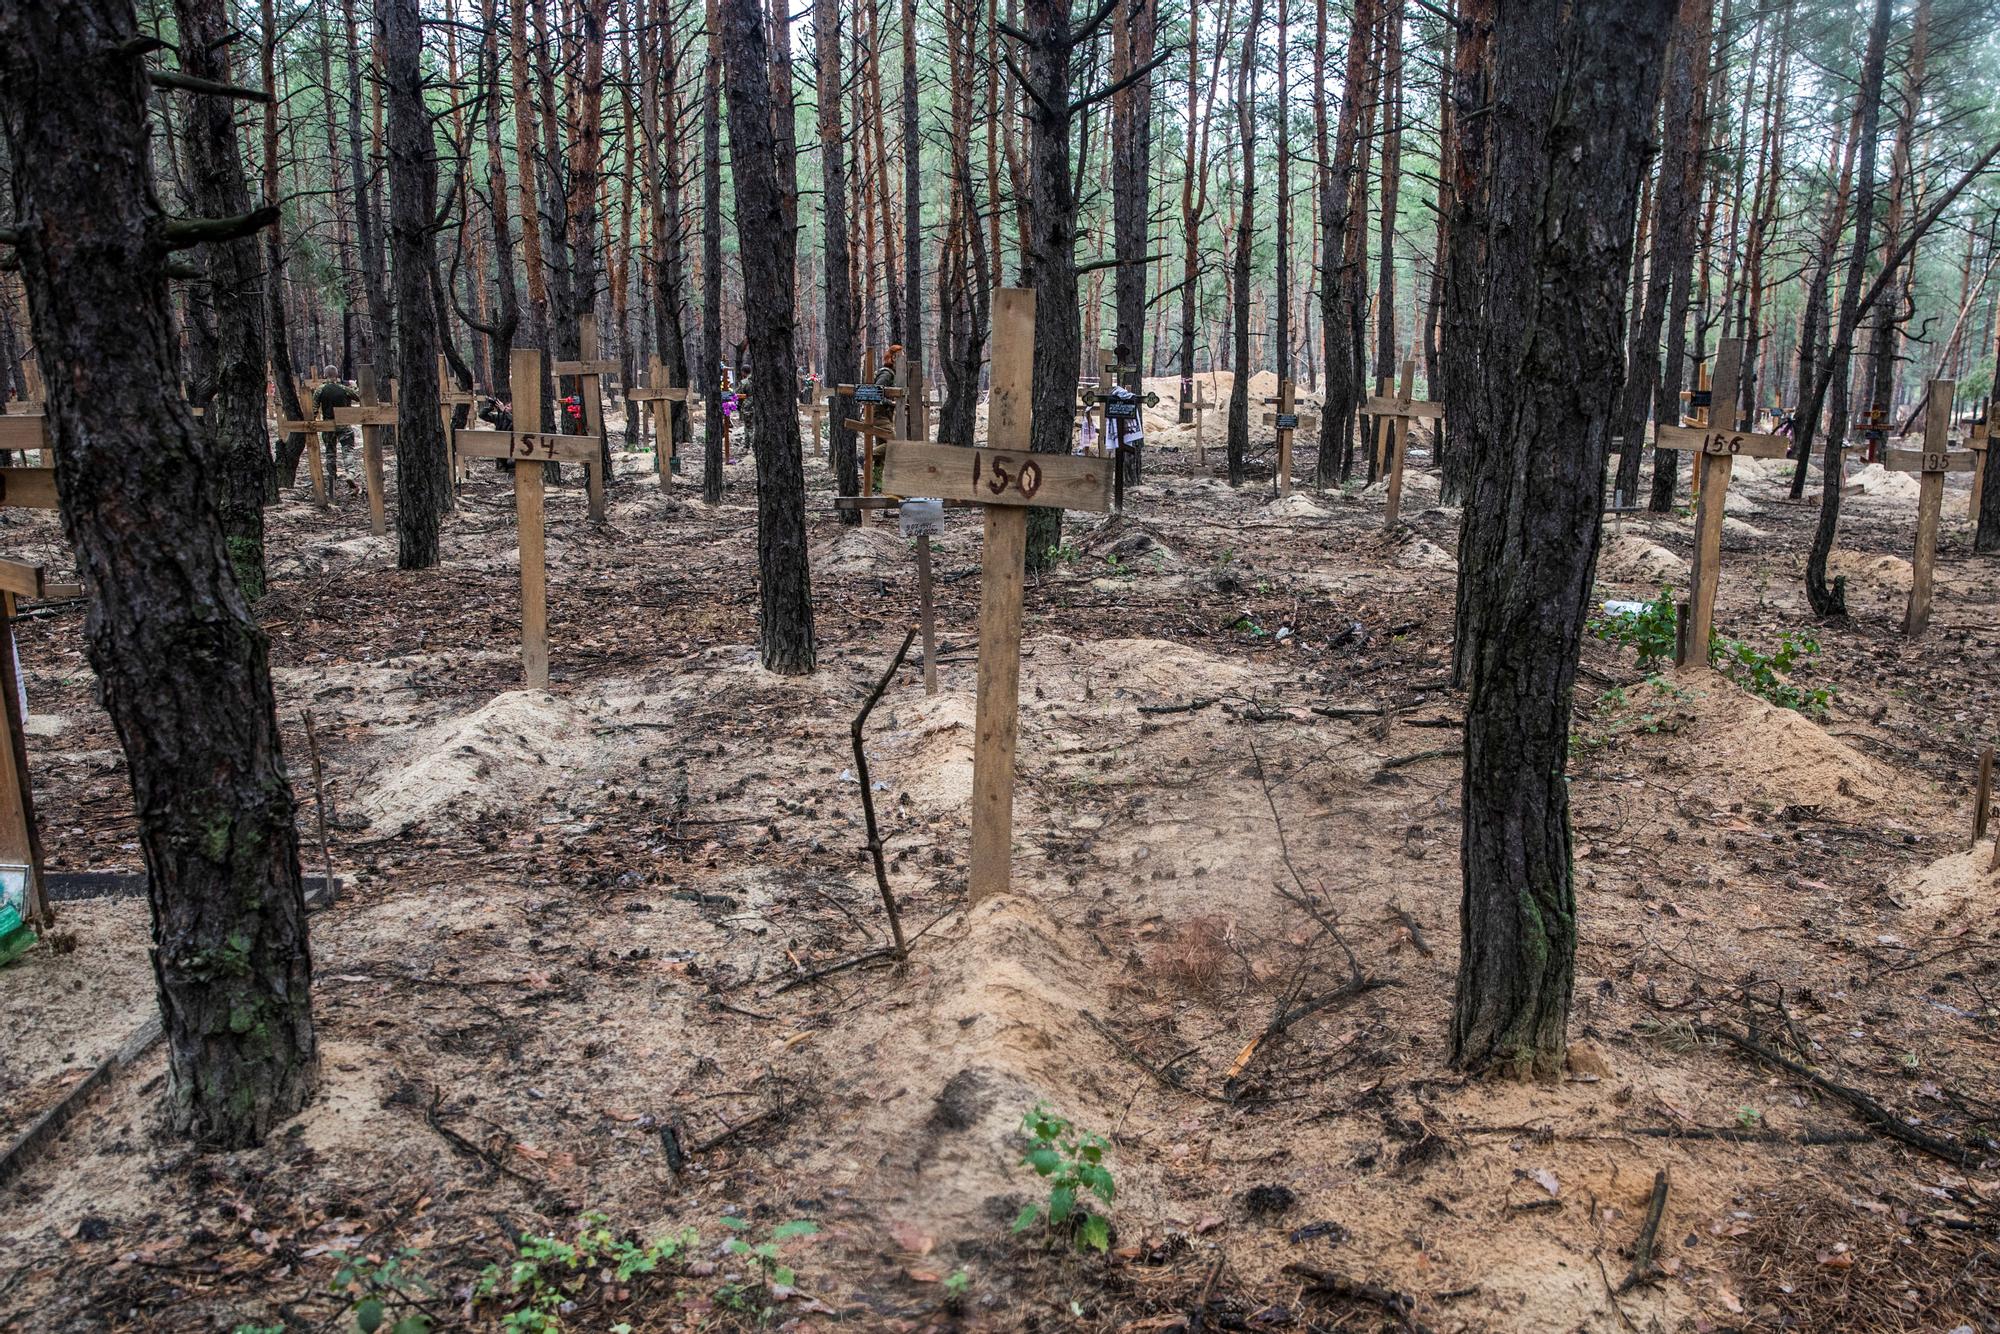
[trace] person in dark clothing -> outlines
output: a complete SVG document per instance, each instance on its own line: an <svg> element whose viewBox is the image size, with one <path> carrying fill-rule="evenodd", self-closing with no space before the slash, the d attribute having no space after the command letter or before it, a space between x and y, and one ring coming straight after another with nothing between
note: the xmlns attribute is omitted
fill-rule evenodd
<svg viewBox="0 0 2000 1334"><path fill-rule="evenodd" d="M324 380L313 394L315 417L322 420L331 419L335 408L354 406L360 402L358 394L338 377L337 367L328 366ZM333 438L326 446L327 474L330 479L337 475L340 448L353 446L354 436L352 427L341 426L333 434Z"/></svg>
<svg viewBox="0 0 2000 1334"><path fill-rule="evenodd" d="M874 382L879 387L894 387L897 379L897 361L904 350L901 344L891 344L885 351L883 361L875 373Z"/></svg>

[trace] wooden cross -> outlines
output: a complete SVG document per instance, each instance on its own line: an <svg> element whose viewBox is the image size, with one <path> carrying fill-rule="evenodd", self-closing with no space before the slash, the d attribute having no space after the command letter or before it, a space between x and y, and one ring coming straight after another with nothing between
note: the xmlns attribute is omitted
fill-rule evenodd
<svg viewBox="0 0 2000 1334"><path fill-rule="evenodd" d="M287 434L299 433L307 437L306 453L315 504L323 509L330 503L323 459L323 443L325 434L333 431L338 423L330 419L310 417L305 419L279 421L280 430ZM311 408L315 401L309 396L301 400Z"/></svg>
<svg viewBox="0 0 2000 1334"><path fill-rule="evenodd" d="M1407 358L1402 362L1398 391L1393 398L1388 396L1386 382L1382 382L1378 396L1367 401L1364 410L1375 415L1379 442L1385 449L1388 474L1385 526L1394 526L1399 520L1407 439L1410 423L1417 419L1437 419L1443 416L1443 405L1413 399L1415 361Z"/></svg>
<svg viewBox="0 0 2000 1334"><path fill-rule="evenodd" d="M1657 426L1655 443L1658 448L1695 451L1696 532L1692 562L1686 634L1678 637L1676 660L1680 665L1707 665L1717 590L1727 495L1735 456L1784 459L1792 443L1786 436L1739 431L1737 413L1741 362L1746 339L1723 339L1717 344L1715 375L1708 405L1700 407L1714 426Z"/></svg>
<svg viewBox="0 0 2000 1334"><path fill-rule="evenodd" d="M1966 444L1973 459L1973 476L1968 518L1977 523L1981 507L1990 438L1990 420L1991 402L1990 397L1982 408L1980 417L1969 425Z"/></svg>
<svg viewBox="0 0 2000 1334"><path fill-rule="evenodd" d="M617 373L617 361L600 359L596 315L592 313L581 316L579 334L580 360L554 361L551 368L555 376L588 382L579 387L587 435L602 441L603 431L601 380L603 376ZM576 460L585 463L588 492L589 517L597 522L606 518L605 482L601 450L589 458ZM531 426L538 424L534 419L528 419ZM517 415L517 425L523 420Z"/></svg>
<svg viewBox="0 0 2000 1334"><path fill-rule="evenodd" d="M814 399L804 410L809 419L812 433L813 451L815 457L823 457L825 448L823 441L825 426L828 418L829 404L833 395L816 391Z"/></svg>
<svg viewBox="0 0 2000 1334"><path fill-rule="evenodd" d="M1009 888L1027 515L1029 505L1105 512L1110 502L1111 469L1095 458L1028 453L1032 404L1034 292L1006 287L996 292L992 309L992 363L987 448L904 441L890 442L885 455L884 488L889 494L935 496L978 503L984 515L974 757L970 899L974 905Z"/></svg>
<svg viewBox="0 0 2000 1334"><path fill-rule="evenodd" d="M628 406L636 405L640 411L649 414L655 444L656 466L661 489L671 489L672 465L678 461L672 403L685 404L690 393L686 388L673 386L671 371L657 354L649 358L646 388L631 388L626 394ZM664 419L661 408L663 403L666 407Z"/></svg>
<svg viewBox="0 0 2000 1334"><path fill-rule="evenodd" d="M1880 459L1887 446L1889 427L1886 411L1882 408L1870 405L1860 423L1859 434L1865 443L1863 457L1863 462L1874 462Z"/></svg>
<svg viewBox="0 0 2000 1334"><path fill-rule="evenodd" d="M1204 394L1205 382L1194 379L1191 400L1188 404L1196 429L1196 443L1198 454L1198 465L1205 471L1206 466L1205 449L1205 414L1213 405Z"/></svg>
<svg viewBox="0 0 2000 1334"><path fill-rule="evenodd" d="M1275 411L1263 414L1262 423L1275 426L1279 455L1277 467L1278 494L1281 498L1289 495L1291 491L1292 457L1294 435L1297 430L1315 428L1319 421L1311 414L1300 415L1296 410L1295 382L1287 378L1280 381L1278 396L1262 400L1275 407Z"/></svg>
<svg viewBox="0 0 2000 1334"><path fill-rule="evenodd" d="M1955 380L1928 380L1924 444L1921 451L1884 450L1884 466L1891 471L1920 474L1916 540L1910 593L1902 629L1905 636L1919 636L1927 626L1930 616L1943 484L1946 473L1974 471L1974 454L1970 451L1952 451L1949 447L1950 414L1955 391Z"/></svg>
<svg viewBox="0 0 2000 1334"><path fill-rule="evenodd" d="M862 415L858 418L845 418L842 425L862 436L864 454L861 481L861 495L865 497L875 494L874 465L877 441L886 442L894 437L893 406L904 397L904 389L874 385L870 382L835 385L833 395L853 400ZM877 404L891 404L892 418L878 421L876 415ZM862 372L865 382L869 377L874 357L871 352L864 355Z"/></svg>
<svg viewBox="0 0 2000 1334"><path fill-rule="evenodd" d="M471 392L457 388L450 377L447 359L442 353L437 359L441 424L448 444L453 440L454 432L453 419L455 406L466 407L466 425L470 428L476 419L476 396ZM462 475L465 462L454 453L451 462L451 475L455 483Z"/></svg>
<svg viewBox="0 0 2000 1334"><path fill-rule="evenodd" d="M49 596L42 566L0 559L0 708L4 708L6 737L0 744L0 865L26 868L25 919L45 927L53 922L43 886L43 856L27 763L22 697L13 632L17 598Z"/></svg>
<svg viewBox="0 0 2000 1334"><path fill-rule="evenodd" d="M386 521L381 440L381 429L397 425L397 409L393 401L383 402L377 399L375 372L372 365L364 364L356 368L361 400L360 405L333 408L333 420L340 425L357 425L361 427L364 469L370 512L372 534L379 537L386 535Z"/></svg>
<svg viewBox="0 0 2000 1334"><path fill-rule="evenodd" d="M898 386L904 391L898 413L901 438L923 441L930 437L929 412L925 381L921 364L915 355L906 352L897 373Z"/></svg>
<svg viewBox="0 0 2000 1334"><path fill-rule="evenodd" d="M456 433L455 447L465 458L497 458L515 462L512 472L516 501L521 570L523 666L526 683L532 689L545 689L549 682L547 616L546 543L542 462L586 463L596 458L602 446L594 436L556 434L533 431L463 430ZM538 423L541 415L541 353L534 348L514 348L510 355L510 380L514 390L515 422Z"/></svg>

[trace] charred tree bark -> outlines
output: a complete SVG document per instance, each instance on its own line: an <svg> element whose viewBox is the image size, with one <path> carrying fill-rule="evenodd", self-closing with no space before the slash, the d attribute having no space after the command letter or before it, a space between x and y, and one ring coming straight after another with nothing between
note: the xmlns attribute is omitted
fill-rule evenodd
<svg viewBox="0 0 2000 1334"><path fill-rule="evenodd" d="M1319 112L1320 170L1321 328L1325 381L1316 480L1322 488L1345 477L1351 465L1356 413L1362 399L1353 333L1358 317L1351 300L1355 285L1347 260L1357 189L1355 179L1365 61L1356 55L1367 50L1374 21L1374 0L1355 0L1342 93L1332 156L1325 155L1325 113Z"/></svg>
<svg viewBox="0 0 2000 1334"><path fill-rule="evenodd" d="M88 650L128 762L152 913L152 959L167 1044L169 1117L176 1133L207 1147L248 1148L304 1106L318 1081L309 956L292 796L282 758L264 637L234 576L209 473L221 463L180 399L166 273L169 246L148 158L148 86L132 7L123 0L79 0L65 5L0 5L0 108L11 162L19 258L41 357L63 372L46 377L62 521L79 570L93 591L86 623Z"/></svg>
<svg viewBox="0 0 2000 1334"><path fill-rule="evenodd" d="M1479 318L1449 330L1451 340L1477 341L1475 391L1451 405L1454 437L1471 456L1474 487L1463 510L1458 633L1468 644L1461 953L1451 1034L1451 1061L1472 1072L1553 1078L1562 1066L1573 978L1576 920L1566 776L1571 694L1597 553L1603 472L1623 373L1624 304L1639 186L1649 152L1650 119L1672 7L1670 0L1641 0L1615 7L1572 6L1568 0L1508 0L1493 7L1491 147Z"/></svg>
<svg viewBox="0 0 2000 1334"><path fill-rule="evenodd" d="M267 352L281 410L287 420L303 419L289 336L285 296L285 245L281 223L274 223L266 235L266 272L264 286L267 322ZM260 68L263 87L269 99L264 106L262 129L263 196L266 202L276 203L281 195L279 176L279 93L275 61L278 36L274 0L261 0ZM266 499L276 500L278 486L293 486L306 443L304 435L292 434L282 439Z"/></svg>
<svg viewBox="0 0 2000 1334"><path fill-rule="evenodd" d="M1665 302L1665 349L1657 374L1653 408L1654 422L1678 426L1686 352L1686 333L1701 202L1701 147L1705 123L1700 113L1699 96L1707 81L1712 23L1712 0L1682 0L1674 40L1677 51L1666 94L1664 124L1668 138L1662 162L1650 281ZM1649 508L1662 514L1672 509L1678 485L1679 451L1655 449ZM1620 479L1629 474L1635 491L1639 467L1635 456L1621 462ZM1635 429L1629 412L1624 427L1634 435L1643 435L1643 417Z"/></svg>
<svg viewBox="0 0 2000 1334"><path fill-rule="evenodd" d="M430 226L436 190L435 142L422 88L422 25L418 0L380 0L376 17L382 36L391 204L390 222L399 327L397 341L397 506L398 568L427 569L439 563L439 531L450 504L450 479L441 419L436 368L439 346L432 278L434 264Z"/></svg>
<svg viewBox="0 0 2000 1334"><path fill-rule="evenodd" d="M1227 416L1227 470L1229 485L1238 486L1245 481L1249 426L1250 340L1250 306L1249 285L1254 224L1255 180L1255 78L1256 34L1261 21L1263 0L1250 0L1237 77L1237 96L1242 184L1241 205L1237 222L1233 278L1234 341L1232 387Z"/></svg>
<svg viewBox="0 0 2000 1334"><path fill-rule="evenodd" d="M372 185L374 174L363 147L362 50L354 0L341 0L347 41L346 60L348 117L347 123L348 151L357 244L367 307L369 362L379 367L390 364L393 342L393 323L387 285L384 251Z"/></svg>
<svg viewBox="0 0 2000 1334"><path fill-rule="evenodd" d="M707 46L703 82L703 244L702 267L703 291L703 366L700 380L705 402L704 426L703 497L707 504L719 504L723 496L724 422L721 387L717 371L722 359L721 307L722 293L722 235L720 178L722 57L718 0L707 0Z"/></svg>
<svg viewBox="0 0 2000 1334"><path fill-rule="evenodd" d="M216 443L224 532L233 567L247 597L257 601L265 589L263 506L274 479L266 417L266 281L254 234L202 246L203 282L196 286L213 311L216 348L214 392L201 425ZM248 214L252 207L235 131L233 102L221 96L190 94L182 125L190 206L197 216L227 218ZM183 52L182 73L217 84L233 84L228 52L234 29L223 0L176 0L175 11Z"/></svg>
<svg viewBox="0 0 2000 1334"><path fill-rule="evenodd" d="M1118 361L1134 368L1123 375L1125 387L1139 392L1145 369L1147 286L1147 250L1151 205L1150 168L1152 85L1150 75L1141 72L1153 59L1156 42L1157 0L1134 0L1116 19L1123 59L1115 68L1121 78L1132 77L1135 82L1114 95L1111 127L1114 254L1118 262L1115 274L1116 347L1124 349ZM1121 448L1117 457L1127 485L1137 484L1142 475L1142 443Z"/></svg>
<svg viewBox="0 0 2000 1334"><path fill-rule="evenodd" d="M841 48L841 0L814 0L814 28L817 62L817 114L822 170L822 220L824 240L824 319L827 356L825 386L856 382L859 377L858 335L853 302L853 276L850 263L845 137L841 111L841 94L844 81ZM837 489L840 495L860 495L861 491L855 435L844 424L846 416L838 400L827 415ZM841 511L842 522L859 525L863 516L859 510Z"/></svg>
<svg viewBox="0 0 2000 1334"><path fill-rule="evenodd" d="M773 125L772 44L766 37L766 16L758 0L723 0L721 11L733 178L753 382L764 398L757 426L758 549L760 580L759 648L764 668L784 675L812 672L815 655L798 420L789 391L797 378L794 338L795 178L789 179L794 162ZM775 41L789 44L789 27L779 7ZM788 99L777 107L787 119L793 113Z"/></svg>
<svg viewBox="0 0 2000 1334"><path fill-rule="evenodd" d="M511 397L511 351L520 322L519 295L515 273L514 242L509 216L509 194L506 161L501 139L502 107L500 60L501 28L498 21L496 0L481 0L482 38L479 57L485 108L483 119L488 175L488 202L494 250L497 311L489 332L489 374L494 395L503 402Z"/></svg>

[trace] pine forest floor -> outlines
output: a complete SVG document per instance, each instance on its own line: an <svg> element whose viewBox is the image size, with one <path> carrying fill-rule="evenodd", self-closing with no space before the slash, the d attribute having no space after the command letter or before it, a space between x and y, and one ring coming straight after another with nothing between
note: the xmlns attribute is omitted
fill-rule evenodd
<svg viewBox="0 0 2000 1334"><path fill-rule="evenodd" d="M704 507L692 474L662 493L649 454L622 453L608 524L591 525L575 482L550 490L551 691L521 691L512 492L485 466L463 490L440 570L401 574L346 479L330 512L291 492L269 511L272 590L263 603L308 873L321 864L303 714L315 718L343 898L312 918L322 1092L260 1151L196 1155L162 1136L163 1052L120 1074L0 1198L0 1325L26 1330L348 1330L356 1294L333 1290L341 1253L407 1257L438 1328L498 1328L502 1304L471 1301L477 1277L527 1233L572 1235L586 1210L647 1238L690 1226L702 1237L682 1271L579 1285L562 1328L1325 1330L2000 1330L2000 1172L1893 1144L1842 1101L1714 1036L1728 1029L1875 1098L1899 1121L1945 1141L1989 1141L2000 1125L2000 880L1968 835L1978 744L1995 740L2000 563L1971 557L1963 478L1948 487L1934 626L1915 642L1898 634L1914 522L1913 479L1872 471L1846 499L1840 551L1853 617L1815 625L1800 580L1817 504L1785 501L1781 465L1738 463L1718 623L1768 650L1786 630L1818 638L1798 682L1834 692L1824 720L1773 707L1713 673L1647 676L1628 649L1586 642L1571 761L1581 931L1569 1077L1547 1086L1467 1082L1445 1060L1457 947L1459 696L1448 685L1458 515L1437 507L1436 473L1412 471L1402 527L1385 534L1381 488L1313 493L1309 444L1291 498L1274 500L1268 440L1234 492L1178 429L1158 430L1123 517L1069 516L1062 561L1028 588L1014 895L965 912L979 530L957 510L937 544L940 693L927 699L914 652L869 721L869 763L912 959L791 986L802 973L883 941L847 729L915 614L915 566L893 523L841 526L823 461L808 460L819 671L785 680L757 666L753 466L737 461L723 505ZM0 1132L10 1139L153 1013L142 898L62 904L57 939L0 972ZM20 624L37 802L52 870L139 870L124 764L81 649L82 608L67 605ZM1038 1100L1111 1140L1111 1254L1079 1258L1009 1231L1035 1190L1020 1122ZM1685 579L1689 518L1628 513L1606 529L1600 593L1639 599ZM820 1230L780 1246L794 1283L746 1289L727 1216L754 1242L793 1218ZM8 554L69 568L52 515L6 514ZM1657 1171L1670 1177L1653 1278L1627 1285Z"/></svg>

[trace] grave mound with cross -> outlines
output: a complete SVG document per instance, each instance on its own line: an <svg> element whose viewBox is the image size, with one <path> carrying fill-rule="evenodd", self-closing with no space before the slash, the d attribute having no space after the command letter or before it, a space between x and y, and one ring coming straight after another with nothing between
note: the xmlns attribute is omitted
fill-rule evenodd
<svg viewBox="0 0 2000 1334"><path fill-rule="evenodd" d="M1277 494L1282 498L1290 495L1292 482L1292 461L1295 431L1316 429L1318 418L1311 414L1301 415L1297 410L1295 382L1288 378L1280 381L1278 395L1263 399L1264 404L1274 406L1274 411L1262 415L1263 424L1274 426L1278 448L1277 479Z"/></svg>
<svg viewBox="0 0 2000 1334"><path fill-rule="evenodd" d="M873 368L873 356L872 352L864 355L862 366L863 383L835 385L830 397L850 399L861 416L843 419L843 428L856 432L864 443L861 473L861 496L866 497L876 494L875 461L878 442L885 443L896 435L895 408L904 397L904 389L873 384L869 379ZM885 404L892 410L888 418L878 419L876 410ZM864 521L870 517L874 511L864 510Z"/></svg>
<svg viewBox="0 0 2000 1334"><path fill-rule="evenodd" d="M1034 292L1012 288L996 291L992 309L992 364L987 445L980 447L893 440L885 447L884 491L891 495L940 497L980 505L983 522L969 892L973 904L1009 888L1028 507L1035 506L1104 511L1109 508L1112 468L1104 459L1028 452L1032 401Z"/></svg>
<svg viewBox="0 0 2000 1334"><path fill-rule="evenodd" d="M578 379L585 436L598 443L598 450L588 457L569 460L583 463L586 471L589 517L595 521L605 520L606 512L602 401L602 378L618 371L618 362L600 358L597 322L595 314L586 314L580 320L579 335L580 357L576 360L556 360L551 365L551 373L557 377ZM519 391L516 387L517 424L524 419L518 415ZM527 420L538 421L538 415Z"/></svg>
<svg viewBox="0 0 2000 1334"><path fill-rule="evenodd" d="M1378 380L1378 394L1364 402L1364 411L1375 416L1378 474L1385 473L1388 479L1384 526L1392 527L1399 521L1407 440L1410 423L1418 419L1439 419L1444 415L1441 404L1413 399L1415 364L1414 359L1405 359L1401 366L1397 392L1391 397L1387 380Z"/></svg>
<svg viewBox="0 0 2000 1334"><path fill-rule="evenodd" d="M386 509L381 435L384 428L393 428L397 425L398 411L393 396L388 401L378 400L375 368L364 363L356 368L361 402L357 405L333 408L333 421L339 425L352 425L361 427L364 468L372 534L380 538L386 534Z"/></svg>
<svg viewBox="0 0 2000 1334"><path fill-rule="evenodd" d="M645 385L627 390L627 403L650 418L650 427L655 444L656 468L662 490L671 489L673 474L679 471L678 438L674 429L674 407L679 404L683 413L689 396L688 388L673 385L672 371L657 354L649 359Z"/></svg>
<svg viewBox="0 0 2000 1334"><path fill-rule="evenodd" d="M1927 381L1924 440L1922 450L1884 450L1884 466L1891 471L1920 474L1920 486L1911 586L1902 629L1905 636L1922 635L1930 620L1944 480L1948 472L1976 472L1974 451L1950 449L1950 414L1956 386L1954 380Z"/></svg>

